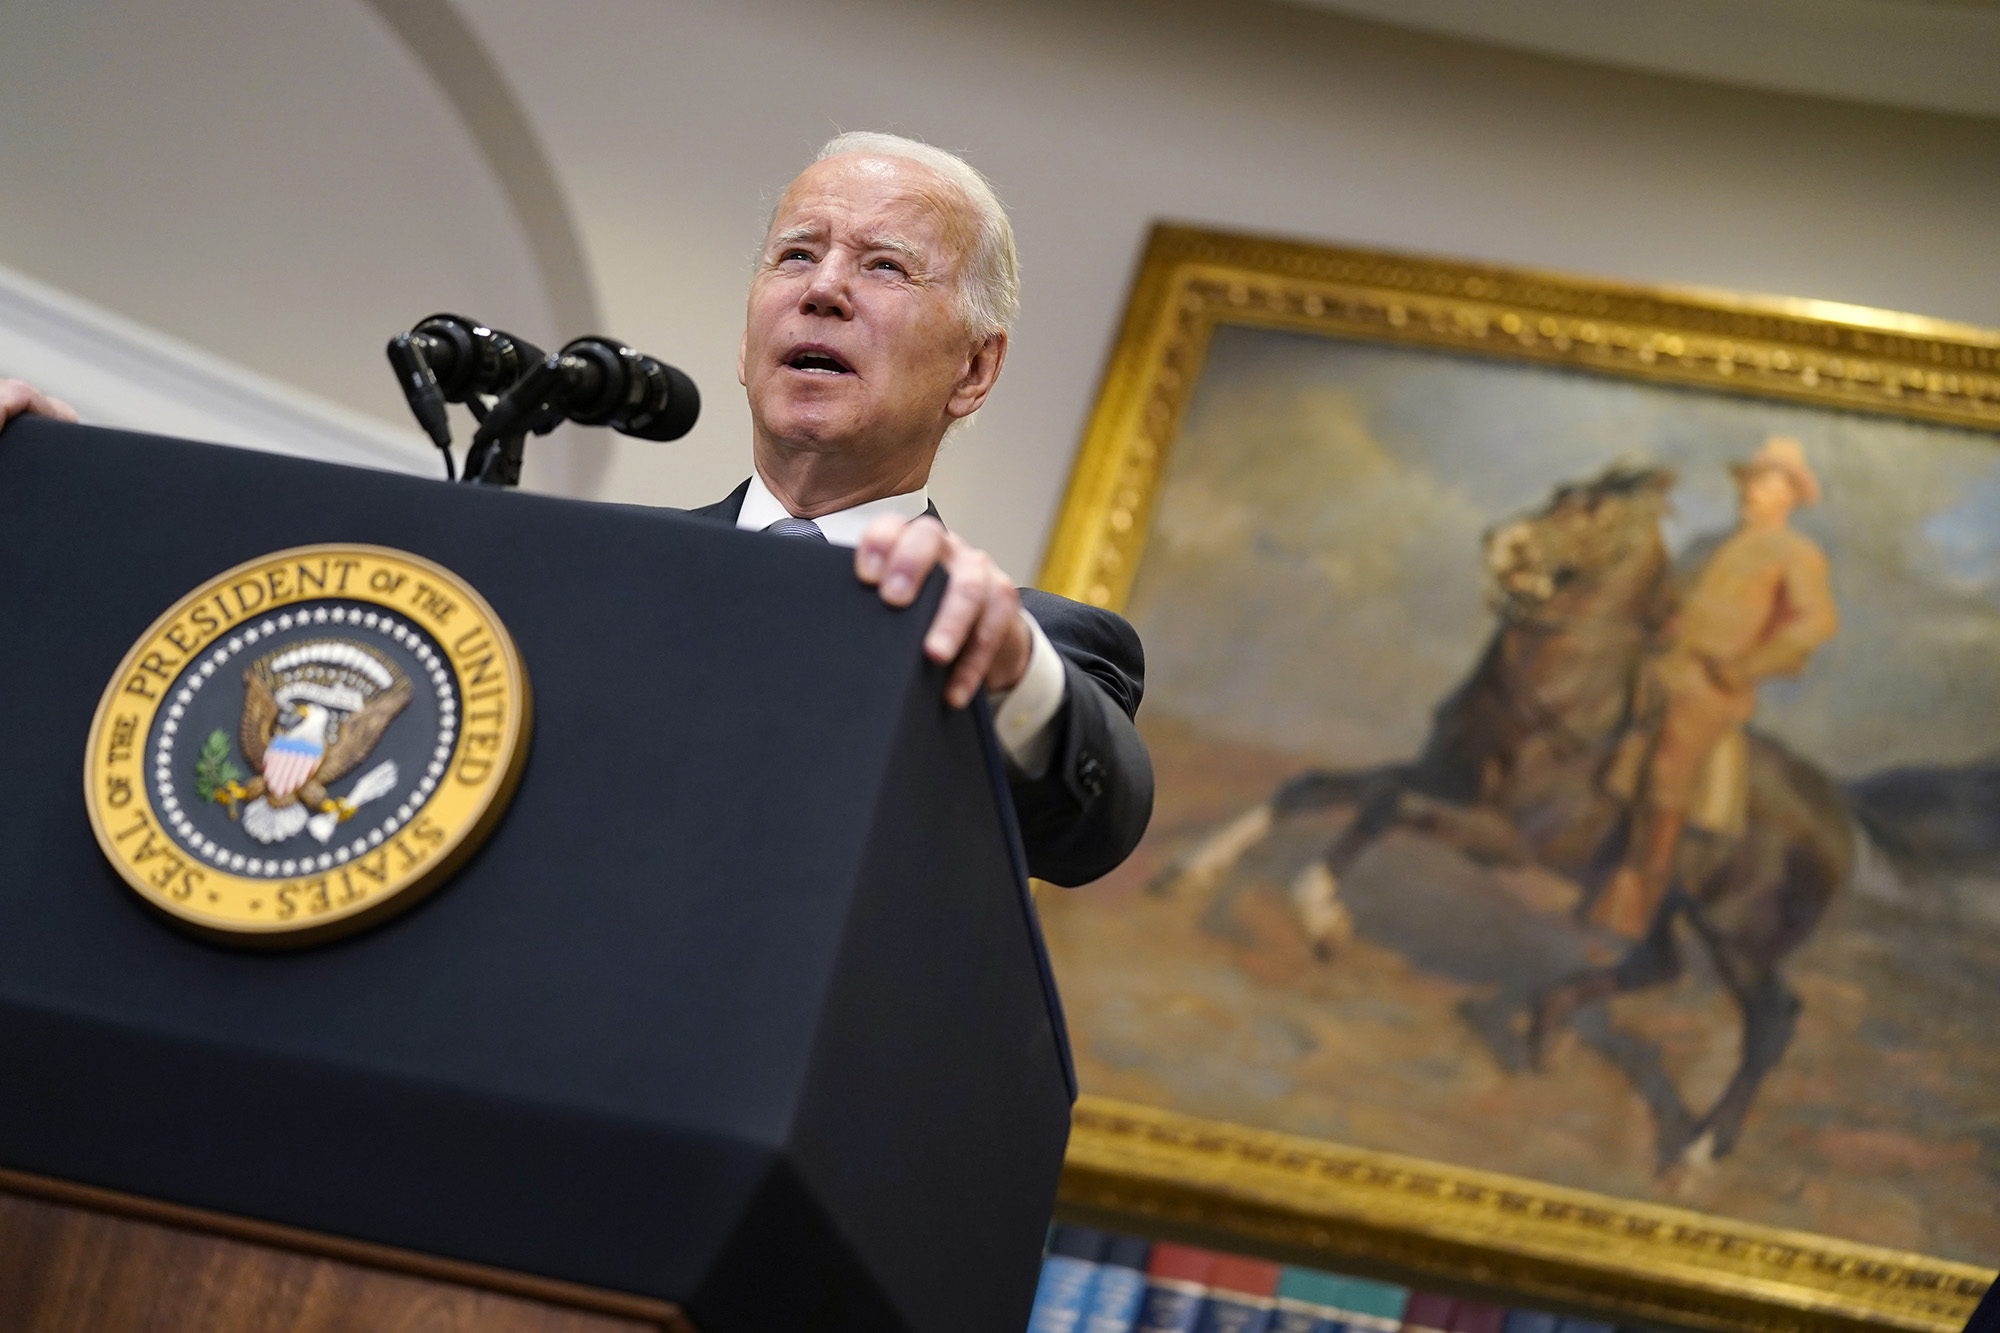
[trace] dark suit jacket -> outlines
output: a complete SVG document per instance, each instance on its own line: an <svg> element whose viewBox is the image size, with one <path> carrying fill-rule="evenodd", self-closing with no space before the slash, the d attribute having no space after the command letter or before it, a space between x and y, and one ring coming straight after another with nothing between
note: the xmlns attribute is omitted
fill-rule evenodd
<svg viewBox="0 0 2000 1333"><path fill-rule="evenodd" d="M1013 781L1012 792L1031 874L1063 886L1081 884L1106 874L1129 855L1145 831L1153 804L1153 775L1149 757L1132 721L1143 697L1143 648L1131 626L1115 613L1025 587L1020 597L1062 658L1067 681L1065 706L1056 721L1057 742L1046 772L1039 779ZM724 501L687 512L732 524L738 519L748 480Z"/></svg>

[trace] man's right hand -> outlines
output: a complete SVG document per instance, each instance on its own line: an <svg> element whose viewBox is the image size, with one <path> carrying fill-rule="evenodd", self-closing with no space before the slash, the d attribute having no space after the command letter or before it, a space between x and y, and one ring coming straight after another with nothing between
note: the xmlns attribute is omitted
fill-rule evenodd
<svg viewBox="0 0 2000 1333"><path fill-rule="evenodd" d="M0 427L17 415L34 414L69 422L78 422L78 414L68 403L45 394L21 380L0 378Z"/></svg>
<svg viewBox="0 0 2000 1333"><path fill-rule="evenodd" d="M1752 687L1754 682L1740 662L1704 654L1700 660L1712 683L1719 689L1727 693L1740 693Z"/></svg>

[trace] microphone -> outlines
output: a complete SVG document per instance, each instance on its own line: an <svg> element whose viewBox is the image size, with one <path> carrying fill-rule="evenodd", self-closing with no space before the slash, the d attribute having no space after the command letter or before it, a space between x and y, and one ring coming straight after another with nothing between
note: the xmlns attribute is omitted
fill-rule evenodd
<svg viewBox="0 0 2000 1333"><path fill-rule="evenodd" d="M624 434L653 441L672 441L686 434L697 421L700 405L698 390L690 378L678 369L624 345L595 336L572 340L558 356L567 390L563 394L569 419L585 425L607 425Z"/></svg>
<svg viewBox="0 0 2000 1333"><path fill-rule="evenodd" d="M447 402L466 403L481 420L486 416L479 395L503 393L544 357L540 349L513 335L483 326L460 315L441 313L423 319L408 332L392 337L385 350L415 419L444 455L448 479L453 475Z"/></svg>
<svg viewBox="0 0 2000 1333"><path fill-rule="evenodd" d="M476 396L499 394L512 387L536 363L543 359L544 353L528 341L456 314L440 313L418 322L409 332L390 341L391 362L413 354L429 367L445 402L466 402Z"/></svg>
<svg viewBox="0 0 2000 1333"><path fill-rule="evenodd" d="M545 434L566 419L589 425L607 425L625 434L660 442L680 438L696 423L700 406L698 390L690 378L676 368L607 338L587 337L574 340L527 371L491 408L474 438L465 468L468 479L509 486L518 482L522 439L529 433Z"/></svg>

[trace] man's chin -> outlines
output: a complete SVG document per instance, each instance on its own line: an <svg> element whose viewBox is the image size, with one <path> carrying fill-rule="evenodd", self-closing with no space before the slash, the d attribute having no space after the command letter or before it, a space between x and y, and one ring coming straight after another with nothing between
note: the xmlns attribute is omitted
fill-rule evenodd
<svg viewBox="0 0 2000 1333"><path fill-rule="evenodd" d="M818 404L818 409L789 405L776 411L763 413L758 423L764 436L793 448L822 452L835 452L854 445L867 435L861 414L849 411L830 411Z"/></svg>

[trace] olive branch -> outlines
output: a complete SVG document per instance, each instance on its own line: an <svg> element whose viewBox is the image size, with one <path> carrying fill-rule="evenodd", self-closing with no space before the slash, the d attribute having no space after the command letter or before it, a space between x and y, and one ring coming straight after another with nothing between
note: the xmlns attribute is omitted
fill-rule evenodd
<svg viewBox="0 0 2000 1333"><path fill-rule="evenodd" d="M203 747L195 767L194 779L195 789L201 799L211 801L222 799L228 787L240 780L243 774L230 759L230 744L228 736L223 730L217 729L209 737Z"/></svg>

